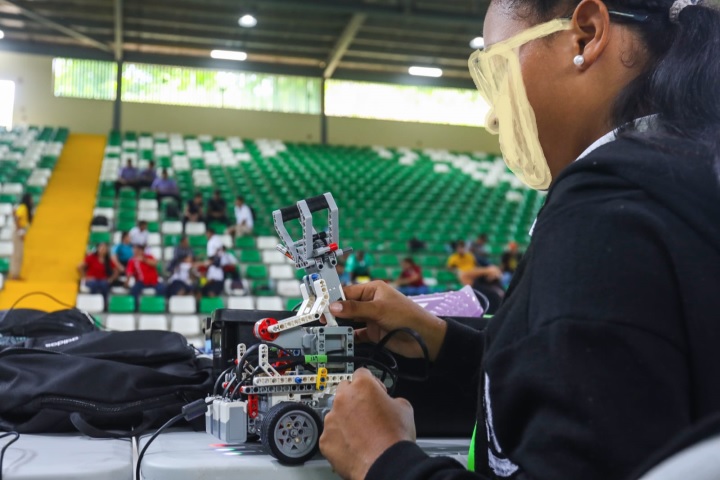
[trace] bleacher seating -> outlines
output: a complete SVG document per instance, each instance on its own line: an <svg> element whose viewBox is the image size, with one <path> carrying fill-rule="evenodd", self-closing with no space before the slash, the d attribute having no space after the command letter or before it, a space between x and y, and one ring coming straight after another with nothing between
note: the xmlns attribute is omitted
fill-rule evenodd
<svg viewBox="0 0 720 480"><path fill-rule="evenodd" d="M168 300L142 296L133 324L140 328L169 328L192 337L200 335L198 330L187 326L218 308L282 309L295 307L300 301L300 279L302 275L276 248L277 242L271 211L331 190L340 208L340 244L369 252L375 260L372 276L386 280L398 277L401 258L409 256L408 241L416 238L426 243L425 250L411 254L427 276L427 283L438 291L458 287L456 275L444 269L451 240L473 239L480 233L488 233L490 254L497 258L510 240L525 248L529 241L528 231L544 199L544 195L524 187L507 169L501 158L479 153L460 153L444 151L309 145L266 140L248 141L236 137L222 138L126 132L110 134L102 167L95 214L108 217L110 228L94 228L89 242L118 241L118 231L131 229L139 219L149 221L151 251L160 261L159 272L170 259L184 229L175 213L183 208L168 210L171 198L158 203L152 191L122 188L116 198L115 183L120 168L130 158L141 169L154 159L159 170L166 167L179 186L183 204L199 191L206 201L217 189L228 204L228 218L234 219L233 205L236 194L243 195L256 214L254 237L222 238L238 259L249 290L247 296L210 298L173 297ZM110 296L107 320L126 328L131 323L118 315L133 313L134 301L124 293ZM186 227L191 247L201 259L206 253L205 224L189 222ZM318 214L315 220L317 229L326 227L326 218ZM298 237L299 225L289 225L291 234ZM217 232L224 234L225 225L211 224ZM79 295L78 305L89 300Z"/></svg>
<svg viewBox="0 0 720 480"><path fill-rule="evenodd" d="M14 230L13 208L25 193L31 194L36 205L40 203L45 190L68 136L68 130L63 128L57 129L49 127L31 127L19 127L9 131L0 129L0 273L5 274L9 271L9 257L13 254L12 234Z"/></svg>

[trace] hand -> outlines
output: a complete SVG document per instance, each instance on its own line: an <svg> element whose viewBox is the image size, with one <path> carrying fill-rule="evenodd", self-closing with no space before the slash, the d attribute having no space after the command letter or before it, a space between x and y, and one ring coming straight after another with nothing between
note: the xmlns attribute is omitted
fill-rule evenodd
<svg viewBox="0 0 720 480"><path fill-rule="evenodd" d="M377 343L391 331L400 328L409 328L417 332L427 344L431 362L436 359L444 340L447 324L412 301L384 282L375 281L366 284L347 287L344 290L347 300L330 304L330 312L337 317L354 320L366 323L366 327L355 331L355 342L370 342ZM419 358L423 356L421 349L415 340L407 335L397 334L386 344L387 348L396 353L411 358Z"/></svg>
<svg viewBox="0 0 720 480"><path fill-rule="evenodd" d="M352 382L343 382L338 386L331 411L326 416L324 422L324 431L319 441L321 451L338 474L345 479L364 479L371 466L383 452L396 443L402 441L415 441L415 427L412 407L408 401L402 398L394 399L388 396L384 385L366 369L357 369L354 374Z"/></svg>
<svg viewBox="0 0 720 480"><path fill-rule="evenodd" d="M491 281L501 279L503 274L502 270L499 267L495 266L488 266L490 267L486 267L484 275L487 279Z"/></svg>

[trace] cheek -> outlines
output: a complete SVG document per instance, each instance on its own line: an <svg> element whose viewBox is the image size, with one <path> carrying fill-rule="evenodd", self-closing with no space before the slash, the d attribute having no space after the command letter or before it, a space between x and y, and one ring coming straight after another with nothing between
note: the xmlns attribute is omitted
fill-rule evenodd
<svg viewBox="0 0 720 480"><path fill-rule="evenodd" d="M553 55L547 48L524 48L520 55L520 60L524 83L528 99L535 115L541 142L548 137L548 133L558 122L563 116L563 106L568 104L567 90L563 86L563 82L558 74L559 68L557 55Z"/></svg>

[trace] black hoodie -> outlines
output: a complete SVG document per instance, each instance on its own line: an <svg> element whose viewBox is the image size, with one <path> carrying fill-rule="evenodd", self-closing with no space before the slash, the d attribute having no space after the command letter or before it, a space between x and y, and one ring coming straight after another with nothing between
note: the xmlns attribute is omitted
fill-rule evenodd
<svg viewBox="0 0 720 480"><path fill-rule="evenodd" d="M451 322L436 367L454 377L463 388L479 388L475 475L448 458L430 458L411 442L401 442L388 449L371 468L367 479L452 479L471 478L527 480L621 480L627 478L658 449L707 416L720 412L720 177L714 157L693 152L681 140L665 140L661 149L627 139L620 139L603 146L566 168L553 184L537 222L530 245L501 308L482 335ZM475 371L457 368L473 364Z"/></svg>

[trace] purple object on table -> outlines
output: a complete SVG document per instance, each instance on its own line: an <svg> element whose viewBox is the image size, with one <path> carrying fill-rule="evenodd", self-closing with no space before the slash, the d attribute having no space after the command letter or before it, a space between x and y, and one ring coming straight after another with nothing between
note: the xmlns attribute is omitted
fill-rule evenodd
<svg viewBox="0 0 720 480"><path fill-rule="evenodd" d="M431 313L439 316L460 317L482 317L484 313L483 308L472 287L468 286L456 291L409 297L413 301Z"/></svg>

